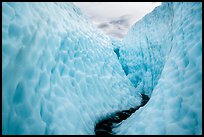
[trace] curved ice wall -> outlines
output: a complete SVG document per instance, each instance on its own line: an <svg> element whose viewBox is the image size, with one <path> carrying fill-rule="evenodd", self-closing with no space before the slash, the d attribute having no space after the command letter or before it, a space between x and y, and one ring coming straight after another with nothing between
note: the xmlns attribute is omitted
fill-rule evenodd
<svg viewBox="0 0 204 137"><path fill-rule="evenodd" d="M94 127L96 122L101 118L114 111L124 109L128 109L133 106L140 104L140 97L135 93L135 89L127 78L112 48L110 39L101 32L93 27L86 17L82 14L80 10L72 4L68 3L2 3L2 40L2 100L2 134L94 134Z"/></svg>
<svg viewBox="0 0 204 137"><path fill-rule="evenodd" d="M118 134L202 134L202 3L180 3L175 2L171 3L164 3L133 26L123 41L124 45L120 50L120 60L128 67L130 75L136 76L136 86L138 91L146 92L147 94L151 94L151 89L153 89L151 97L146 106L140 109L118 127L114 131ZM134 83L133 79L130 80Z"/></svg>
<svg viewBox="0 0 204 137"><path fill-rule="evenodd" d="M146 95L151 96L151 93L159 78L163 68L165 61L165 57L168 53L171 47L171 43L172 35L170 34L172 29L172 23L169 19L173 17L172 7L167 6L157 7L154 10L154 14L150 13L145 17L132 26L128 33L125 37L122 42L123 46L120 46L120 61L127 76L135 87L137 88L137 92L145 93Z"/></svg>

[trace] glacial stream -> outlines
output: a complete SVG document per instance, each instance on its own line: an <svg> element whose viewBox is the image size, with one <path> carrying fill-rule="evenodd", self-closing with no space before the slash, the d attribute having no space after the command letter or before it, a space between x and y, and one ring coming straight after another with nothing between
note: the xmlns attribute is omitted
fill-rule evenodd
<svg viewBox="0 0 204 137"><path fill-rule="evenodd" d="M112 133L112 128L113 128L115 124L122 122L124 120L125 120L133 113L141 107L142 107L149 101L149 97L147 95L143 94L140 95L142 95L142 99L141 104L140 106L136 106L135 108L131 108L128 110L124 110L117 112L106 118L98 122L95 127L95 134L98 135L114 135L113 131Z"/></svg>

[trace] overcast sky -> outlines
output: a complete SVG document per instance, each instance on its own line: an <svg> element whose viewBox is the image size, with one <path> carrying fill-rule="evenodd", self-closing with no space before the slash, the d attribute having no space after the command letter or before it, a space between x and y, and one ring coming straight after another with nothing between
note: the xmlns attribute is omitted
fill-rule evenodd
<svg viewBox="0 0 204 137"><path fill-rule="evenodd" d="M153 9L161 4L161 2L74 2L75 5L81 9L84 14L88 16L97 27L103 30L107 34L119 39L122 39L125 34L126 34L128 30L132 25L143 17L148 13L152 11Z"/></svg>

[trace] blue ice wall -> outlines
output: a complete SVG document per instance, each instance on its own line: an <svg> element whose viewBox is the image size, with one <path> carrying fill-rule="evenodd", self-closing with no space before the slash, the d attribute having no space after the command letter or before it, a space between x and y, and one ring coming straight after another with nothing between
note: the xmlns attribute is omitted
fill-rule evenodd
<svg viewBox="0 0 204 137"><path fill-rule="evenodd" d="M140 109L118 127L114 131L118 134L202 134L202 2L174 2L172 3L164 3L147 15L133 26L123 41L124 47L120 48L121 61L128 66L130 80L136 84L137 90L152 95L149 101L144 107ZM134 78L137 80L134 82Z"/></svg>
<svg viewBox="0 0 204 137"><path fill-rule="evenodd" d="M147 105L139 110L115 129L115 132L119 134L202 134L202 128L202 44L202 3L164 3L146 16L132 27L122 42L119 42L110 38L97 29L92 25L87 17L83 15L81 11L71 3L9 3L2 3L2 134L94 134L94 127L96 122L109 114L118 110L122 110L139 105L141 99L139 93L144 93L152 97Z"/></svg>
<svg viewBox="0 0 204 137"><path fill-rule="evenodd" d="M154 10L154 14L149 13L146 17L134 24L131 28L128 33L125 37L122 42L123 45L120 50L120 62L126 72L128 77L132 83L137 89L137 93L138 92L144 93L150 96L152 91L157 83L160 76L166 59L166 55L168 54L171 47L171 42L172 36L171 32L172 28L172 23L169 19L173 17L172 7L167 5L168 6L156 7ZM162 13L165 12L165 14Z"/></svg>
<svg viewBox="0 0 204 137"><path fill-rule="evenodd" d="M105 116L115 111L132 107L140 104L140 95L135 93L135 89L127 78L113 50L110 38L94 27L91 23L88 18L83 15L80 10L71 3L20 3L6 2L2 4L2 92L2 134L94 134L94 127L96 122Z"/></svg>

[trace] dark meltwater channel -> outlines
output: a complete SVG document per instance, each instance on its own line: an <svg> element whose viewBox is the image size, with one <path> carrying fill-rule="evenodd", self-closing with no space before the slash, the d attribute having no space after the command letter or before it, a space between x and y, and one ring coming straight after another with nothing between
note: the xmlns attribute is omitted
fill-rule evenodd
<svg viewBox="0 0 204 137"><path fill-rule="evenodd" d="M142 101L140 106L136 106L135 108L131 108L128 110L123 110L115 113L110 116L109 117L102 120L97 123L95 127L95 134L98 135L113 135L112 129L114 125L115 124L119 123L124 120L125 120L133 113L141 107L142 107L149 101L149 97L147 95L143 94L141 94L142 96Z"/></svg>

